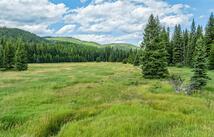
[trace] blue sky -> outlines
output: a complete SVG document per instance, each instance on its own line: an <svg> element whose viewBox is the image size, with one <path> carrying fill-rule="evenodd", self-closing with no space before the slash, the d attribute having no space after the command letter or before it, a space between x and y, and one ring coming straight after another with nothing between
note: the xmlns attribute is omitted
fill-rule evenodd
<svg viewBox="0 0 214 137"><path fill-rule="evenodd" d="M171 4L183 3L188 5L192 8L188 11L193 14L193 16L198 24L205 26L207 23L207 21L209 17L211 12L214 12L214 0L166 0Z"/></svg>
<svg viewBox="0 0 214 137"><path fill-rule="evenodd" d="M83 40L99 42L100 43L112 43L116 42L118 43L123 42L137 44L143 39L143 28L144 30L148 18L151 13L159 16L161 24L173 28L175 24L181 24L183 28L188 28L193 18L195 18L197 24L205 26L209 17L210 13L214 11L214 0L35 0L0 0L0 26L13 27L20 28L37 34L41 36L68 36L78 38Z"/></svg>

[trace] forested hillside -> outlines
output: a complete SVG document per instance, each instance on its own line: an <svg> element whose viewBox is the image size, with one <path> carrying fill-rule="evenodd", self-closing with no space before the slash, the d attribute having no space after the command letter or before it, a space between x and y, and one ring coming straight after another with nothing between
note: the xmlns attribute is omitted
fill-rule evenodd
<svg viewBox="0 0 214 137"><path fill-rule="evenodd" d="M15 61L16 53L20 44L24 48L24 52L27 59L24 59L29 63L44 63L67 62L95 62L93 61L101 62L99 61L108 62L120 62L125 61L126 63L128 59L133 53L138 51L134 50L125 48L119 48L107 46L102 46L96 43L92 42L87 42L76 39L72 39L72 42L67 40L68 39L62 40L47 40L29 32L18 29L1 28L0 47L0 68L12 69L15 68ZM95 44L97 46L92 46Z"/></svg>
<svg viewBox="0 0 214 137"><path fill-rule="evenodd" d="M12 28L0 27L0 39L15 39L22 38L23 41L29 43L29 42L32 43L32 42L35 43L48 42L45 39L40 37L35 34L31 33L30 32L15 28Z"/></svg>
<svg viewBox="0 0 214 137"><path fill-rule="evenodd" d="M45 39L52 41L56 41L61 42L59 41L63 42L67 42L80 45L85 46L87 46L100 47L101 45L95 42L93 42L83 41L75 38L69 37L48 37Z"/></svg>

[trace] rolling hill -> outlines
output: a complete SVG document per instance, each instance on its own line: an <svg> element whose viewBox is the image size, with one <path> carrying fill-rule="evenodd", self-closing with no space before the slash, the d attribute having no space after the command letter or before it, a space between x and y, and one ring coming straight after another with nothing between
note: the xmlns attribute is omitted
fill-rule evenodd
<svg viewBox="0 0 214 137"><path fill-rule="evenodd" d="M104 44L103 46L116 48L121 49L135 49L140 48L136 46L131 44L125 43L112 43L110 44Z"/></svg>
<svg viewBox="0 0 214 137"><path fill-rule="evenodd" d="M16 28L12 28L0 27L0 38L7 38L16 39L21 37L24 42L29 42L38 43L45 42L43 43L56 41L59 42L67 42L75 44L84 46L101 47L110 47L115 48L128 50L131 49L137 49L138 47L134 45L125 43L116 43L104 44L100 44L95 42L89 41L85 41L81 40L71 37L41 37L36 35L36 34L20 29Z"/></svg>
<svg viewBox="0 0 214 137"><path fill-rule="evenodd" d="M36 43L43 42L48 42L47 40L41 37L37 36L37 35L27 31L15 28L12 28L0 27L0 38L7 38L16 39L21 37L24 42L32 42Z"/></svg>
<svg viewBox="0 0 214 137"><path fill-rule="evenodd" d="M51 41L55 41L68 42L81 45L88 46L100 47L101 45L95 42L84 41L71 37L47 37L46 39Z"/></svg>
<svg viewBox="0 0 214 137"><path fill-rule="evenodd" d="M100 44L95 42L87 41L80 40L72 37L48 37L45 39L53 41L57 41L68 42L82 45L87 46L102 47L111 47L121 49L134 49L138 48L137 46L130 44L122 43L118 43L104 44Z"/></svg>

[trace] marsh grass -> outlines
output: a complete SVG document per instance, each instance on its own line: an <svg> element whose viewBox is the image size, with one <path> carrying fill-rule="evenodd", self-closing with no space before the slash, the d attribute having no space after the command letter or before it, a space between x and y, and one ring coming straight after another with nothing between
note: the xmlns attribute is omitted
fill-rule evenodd
<svg viewBox="0 0 214 137"><path fill-rule="evenodd" d="M214 79L210 80L201 94L196 94L192 96L188 96L182 93L177 95L168 80L151 80L143 79L139 68L127 64L113 63L62 63L60 64L31 64L28 71L20 72L11 71L0 72L0 137L47 137L49 136L64 137L156 137L213 137L214 133ZM189 68L181 68L169 67L170 73L178 74L188 83L192 73ZM214 78L214 72L210 70L209 76Z"/></svg>

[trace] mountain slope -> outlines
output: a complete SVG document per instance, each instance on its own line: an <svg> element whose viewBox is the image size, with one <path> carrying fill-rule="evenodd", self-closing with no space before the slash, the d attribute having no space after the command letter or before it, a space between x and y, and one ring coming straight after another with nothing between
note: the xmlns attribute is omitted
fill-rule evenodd
<svg viewBox="0 0 214 137"><path fill-rule="evenodd" d="M129 50L130 49L134 49L138 48L137 46L130 44L123 43L119 43L103 44L104 45L94 42L80 40L72 37L50 37L45 39L48 39L46 40L56 41L69 42L82 45L87 46L103 47L110 47L114 48L123 49Z"/></svg>
<svg viewBox="0 0 214 137"><path fill-rule="evenodd" d="M0 38L7 38L16 39L21 37L23 41L28 42L33 42L37 43L42 42L46 42L47 40L38 36L37 35L27 31L15 28L12 28L0 27Z"/></svg>
<svg viewBox="0 0 214 137"><path fill-rule="evenodd" d="M12 39L16 39L21 37L24 42L29 42L38 43L55 41L56 42L69 42L75 44L84 46L99 47L110 47L120 49L128 50L133 49L137 49L138 47L134 45L130 44L123 43L119 43L103 44L104 45L95 42L87 41L80 40L72 37L44 37L44 38L37 36L37 35L27 31L15 28L12 28L0 27L0 39L3 38Z"/></svg>
<svg viewBox="0 0 214 137"><path fill-rule="evenodd" d="M101 45L95 42L84 41L71 37L49 37L45 39L53 41L55 41L68 42L81 45L88 46L100 47Z"/></svg>

